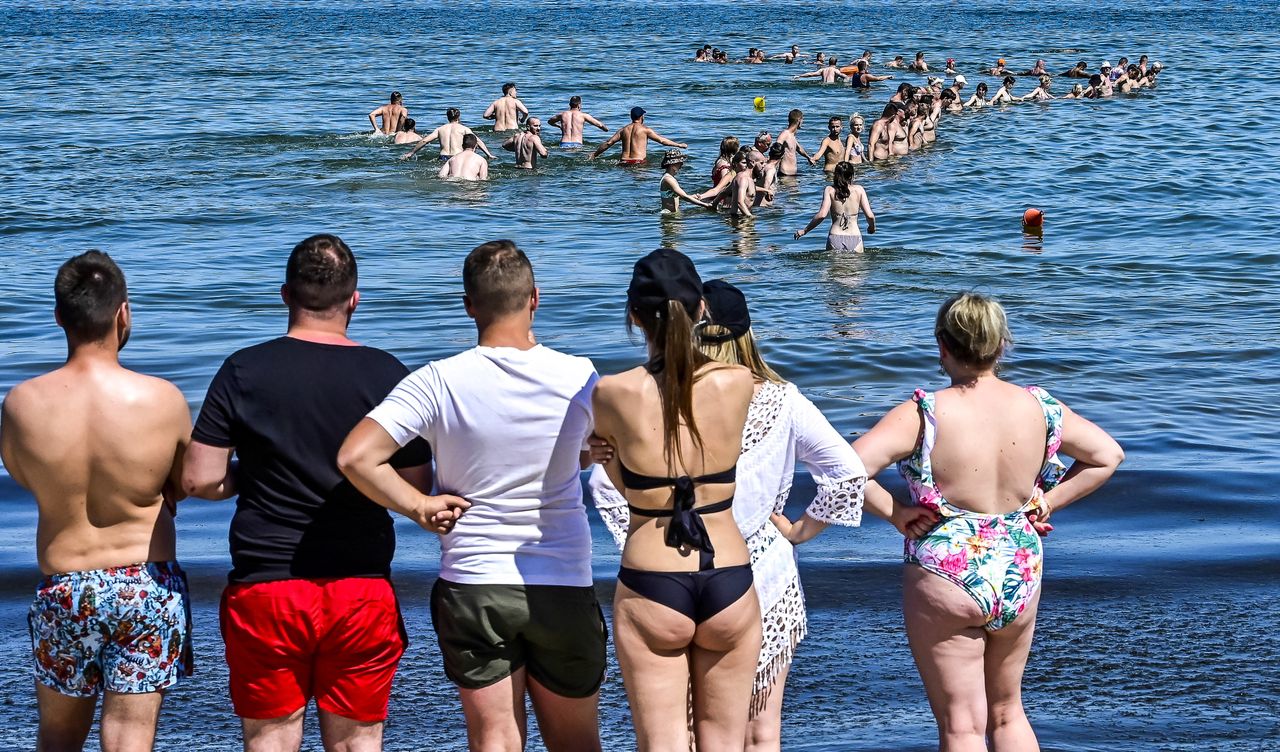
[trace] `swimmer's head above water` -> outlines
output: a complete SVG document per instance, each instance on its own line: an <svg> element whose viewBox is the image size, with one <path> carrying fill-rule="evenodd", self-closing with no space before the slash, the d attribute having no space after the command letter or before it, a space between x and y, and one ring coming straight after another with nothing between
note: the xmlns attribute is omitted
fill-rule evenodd
<svg viewBox="0 0 1280 752"><path fill-rule="evenodd" d="M459 121L460 117L460 109L452 107L446 110L446 118L448 122L455 122Z"/></svg>
<svg viewBox="0 0 1280 752"><path fill-rule="evenodd" d="M393 91L390 95L390 103L395 104L400 104L403 100L401 93L398 91Z"/></svg>

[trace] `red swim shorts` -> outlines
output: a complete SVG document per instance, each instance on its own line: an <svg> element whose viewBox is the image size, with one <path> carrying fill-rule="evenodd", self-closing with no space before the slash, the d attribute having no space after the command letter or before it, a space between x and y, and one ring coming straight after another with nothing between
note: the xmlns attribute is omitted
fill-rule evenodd
<svg viewBox="0 0 1280 752"><path fill-rule="evenodd" d="M224 590L221 606L221 627L230 677L230 691L235 714L248 719L270 719L290 715L314 697L319 709L360 722L385 721L393 678L407 643L397 599L389 581L372 577L312 580L286 580L258 583L233 583Z"/></svg>

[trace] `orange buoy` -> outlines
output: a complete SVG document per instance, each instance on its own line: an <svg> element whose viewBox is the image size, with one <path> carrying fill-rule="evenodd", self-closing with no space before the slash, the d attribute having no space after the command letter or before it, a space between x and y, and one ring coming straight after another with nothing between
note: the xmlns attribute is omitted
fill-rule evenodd
<svg viewBox="0 0 1280 752"><path fill-rule="evenodd" d="M1024 226L1029 227L1042 227L1044 218L1044 212L1037 208L1029 208L1024 212L1023 219Z"/></svg>

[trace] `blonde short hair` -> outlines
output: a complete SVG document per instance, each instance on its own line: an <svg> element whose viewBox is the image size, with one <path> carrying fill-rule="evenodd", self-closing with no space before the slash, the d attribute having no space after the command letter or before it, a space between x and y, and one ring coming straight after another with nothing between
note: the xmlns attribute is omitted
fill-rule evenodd
<svg viewBox="0 0 1280 752"><path fill-rule="evenodd" d="M962 293L949 298L939 309L935 324L935 336L958 361L969 365L986 368L992 366L1000 359L1007 345L1012 343L1012 336L1008 327L1006 314L1001 304L992 298L975 293Z"/></svg>

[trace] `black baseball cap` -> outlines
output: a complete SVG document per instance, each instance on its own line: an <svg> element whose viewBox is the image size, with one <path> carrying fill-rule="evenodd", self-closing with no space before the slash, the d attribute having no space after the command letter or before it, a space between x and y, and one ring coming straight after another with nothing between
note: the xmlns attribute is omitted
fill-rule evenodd
<svg viewBox="0 0 1280 752"><path fill-rule="evenodd" d="M726 342L737 338L747 333L751 327L751 320L744 293L737 287L720 278L707 281L703 286L702 293L707 305L709 323L723 327L728 331L720 334L710 334L700 329L697 337L703 342L715 344Z"/></svg>
<svg viewBox="0 0 1280 752"><path fill-rule="evenodd" d="M636 106L630 110L630 116L632 120L636 120L645 115L646 111L642 107Z"/></svg>
<svg viewBox="0 0 1280 752"><path fill-rule="evenodd" d="M696 320L703 297L703 284L693 263L686 255L673 249L662 248L651 252L636 262L628 291L628 304L633 311L642 312L661 310L667 301L674 300L680 302L691 318Z"/></svg>

